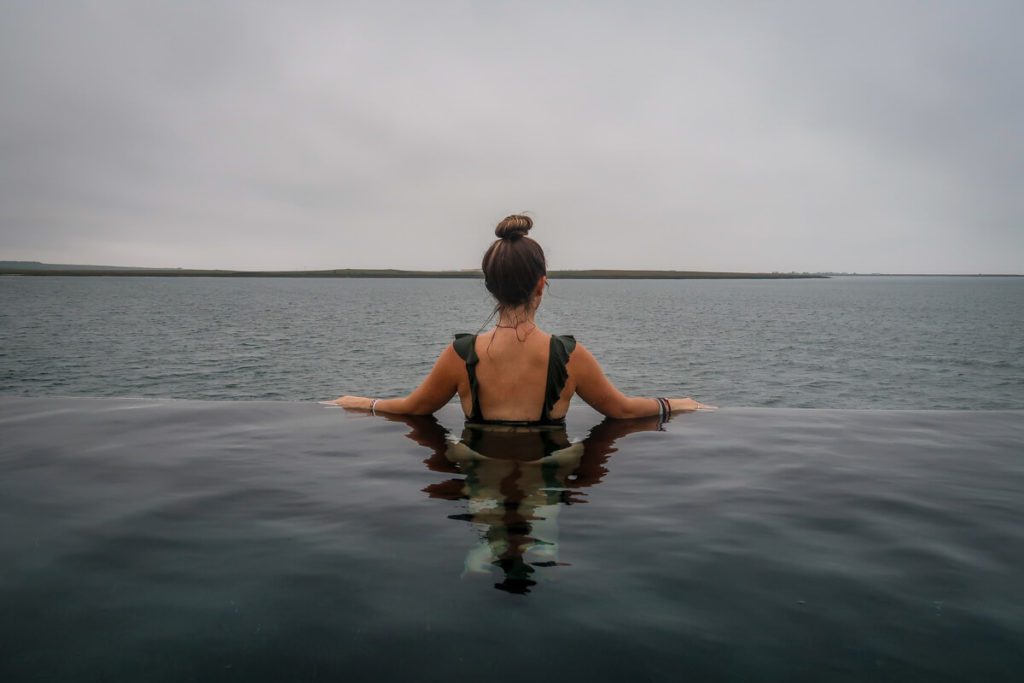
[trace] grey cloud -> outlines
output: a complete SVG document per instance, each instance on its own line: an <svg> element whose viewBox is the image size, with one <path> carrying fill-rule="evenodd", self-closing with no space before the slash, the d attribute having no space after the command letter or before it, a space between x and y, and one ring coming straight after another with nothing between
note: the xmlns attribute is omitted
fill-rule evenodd
<svg viewBox="0 0 1024 683"><path fill-rule="evenodd" d="M438 268L475 266L494 221L511 210L532 209L553 267L637 267L769 270L1024 271L1023 201L1017 189L1024 159L1023 66L1012 56L1012 32L1024 13L1012 3L593 3L429 3L305 4L284 8L242 3L7 3L0 11L0 257L132 264L268 268L372 266Z"/></svg>

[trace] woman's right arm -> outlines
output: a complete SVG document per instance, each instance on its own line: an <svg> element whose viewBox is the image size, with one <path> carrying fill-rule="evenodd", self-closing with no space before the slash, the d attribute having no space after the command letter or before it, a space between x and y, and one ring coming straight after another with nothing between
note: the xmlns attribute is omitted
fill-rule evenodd
<svg viewBox="0 0 1024 683"><path fill-rule="evenodd" d="M658 415L660 410L659 401L654 398L633 397L627 396L617 389L605 375L599 363L584 345L578 343L570 358L569 367L570 376L575 379L576 391L584 401L607 417L622 419L645 417ZM691 398L670 398L669 403L672 412L692 411L707 407Z"/></svg>

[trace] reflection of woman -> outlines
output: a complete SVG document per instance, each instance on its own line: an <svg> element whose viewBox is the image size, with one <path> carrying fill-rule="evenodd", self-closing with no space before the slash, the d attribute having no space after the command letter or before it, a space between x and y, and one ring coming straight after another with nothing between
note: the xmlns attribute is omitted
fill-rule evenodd
<svg viewBox="0 0 1024 683"><path fill-rule="evenodd" d="M472 523L480 534L480 542L468 552L465 563L465 573L488 573L490 565L500 568L504 577L495 587L509 592L526 593L536 582L532 577L538 567L550 567L559 565L558 518L560 505L585 502L580 489L599 483L606 472L605 466L616 439L634 431L657 430L660 426L660 419L606 420L593 428L587 438L578 443L570 443L563 427L532 428L502 425L466 425L460 441L449 440L447 431L431 417L391 416L390 420L403 421L413 429L408 436L432 452L425 462L431 470L459 475L455 478L428 486L424 490L430 497L466 501L467 512L449 517Z"/></svg>
<svg viewBox="0 0 1024 683"><path fill-rule="evenodd" d="M478 424L561 425L574 393L606 416L616 418L633 418L656 415L667 417L672 411L689 411L705 407L690 398L659 399L624 396L605 376L594 356L571 336L550 335L536 327L535 315L547 283L545 255L539 244L526 235L532 227L532 218L513 214L500 222L495 231L497 238L484 254L482 265L485 284L496 300L496 327L480 335L461 334L441 354L429 375L417 389L404 398L382 399L345 395L335 402L344 407L396 414L432 414L458 393L468 421Z"/></svg>

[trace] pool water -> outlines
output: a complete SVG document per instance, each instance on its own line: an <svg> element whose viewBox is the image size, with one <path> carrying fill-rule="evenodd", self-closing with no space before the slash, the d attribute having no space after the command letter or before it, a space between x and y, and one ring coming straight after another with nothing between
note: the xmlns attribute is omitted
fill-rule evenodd
<svg viewBox="0 0 1024 683"><path fill-rule="evenodd" d="M573 408L565 432L467 432L454 405L432 418L379 418L309 403L1 397L0 422L0 681L469 680L1016 681L1024 667L1024 412L860 411L751 408L679 415L663 426L655 420L607 422L587 408Z"/></svg>

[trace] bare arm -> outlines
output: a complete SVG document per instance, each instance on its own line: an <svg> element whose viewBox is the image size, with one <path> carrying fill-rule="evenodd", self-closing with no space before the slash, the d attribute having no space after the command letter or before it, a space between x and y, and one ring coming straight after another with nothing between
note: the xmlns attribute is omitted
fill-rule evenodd
<svg viewBox="0 0 1024 683"><path fill-rule="evenodd" d="M334 402L345 408L368 410L372 407L375 412L410 415L425 415L433 413L445 405L458 390L458 384L465 365L450 343L440 355L433 368L418 388L404 398L380 399L358 396L342 396Z"/></svg>
<svg viewBox="0 0 1024 683"><path fill-rule="evenodd" d="M599 363L584 345L578 344L570 359L570 375L576 379L576 391L584 401L603 414L608 417L620 419L654 416L659 414L659 402L654 398L630 397L619 391L605 375ZM691 411L707 407L690 398L670 398L669 402L672 412L683 411Z"/></svg>

